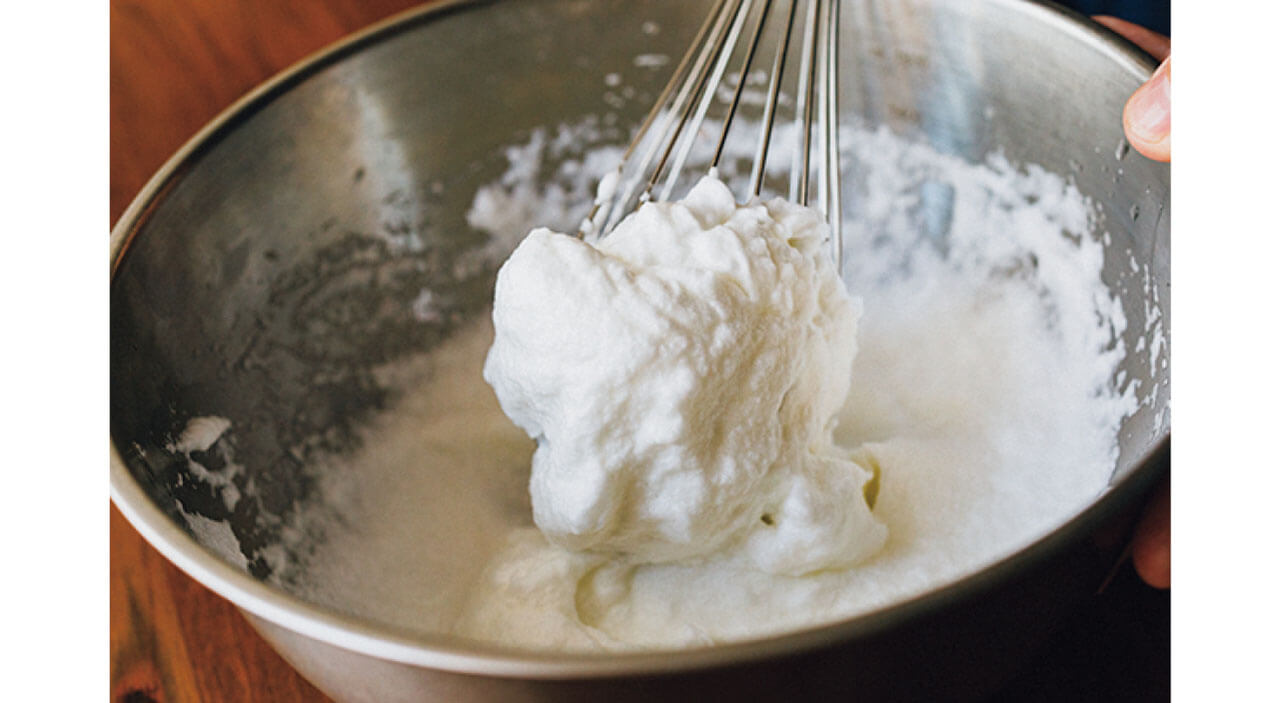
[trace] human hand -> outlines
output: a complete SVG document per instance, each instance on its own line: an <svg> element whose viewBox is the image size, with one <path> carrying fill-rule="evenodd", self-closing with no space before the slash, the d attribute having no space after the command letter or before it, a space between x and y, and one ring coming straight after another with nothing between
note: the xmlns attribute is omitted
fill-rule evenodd
<svg viewBox="0 0 1280 703"><path fill-rule="evenodd" d="M1170 162L1170 38L1117 18L1108 16L1094 16L1096 21L1128 39L1162 62L1150 79L1130 96L1124 109L1123 120L1126 137L1135 150L1151 159L1164 162Z"/></svg>
<svg viewBox="0 0 1280 703"><path fill-rule="evenodd" d="M1162 62L1152 77L1129 98L1124 110L1123 119L1126 136L1133 147L1152 160L1170 162L1170 42L1168 38L1134 24L1110 16L1094 16L1095 20L1131 41ZM1145 508L1134 533L1132 548L1132 556L1135 568L1141 578L1152 587L1169 588L1171 581L1171 550L1170 485L1167 478Z"/></svg>

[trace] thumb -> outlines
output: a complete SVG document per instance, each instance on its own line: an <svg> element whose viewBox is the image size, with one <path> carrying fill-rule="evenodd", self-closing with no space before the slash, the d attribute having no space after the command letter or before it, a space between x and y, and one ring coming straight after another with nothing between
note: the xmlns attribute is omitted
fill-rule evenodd
<svg viewBox="0 0 1280 703"><path fill-rule="evenodd" d="M1170 160L1170 128L1171 123L1170 58L1166 58L1148 81L1135 91L1126 104L1123 117L1126 136L1134 148L1143 155L1154 160L1165 162Z"/></svg>

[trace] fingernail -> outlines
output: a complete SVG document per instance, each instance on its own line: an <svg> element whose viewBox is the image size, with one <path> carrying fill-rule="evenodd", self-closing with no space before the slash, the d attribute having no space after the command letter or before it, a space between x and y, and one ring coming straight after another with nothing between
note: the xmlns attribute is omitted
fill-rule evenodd
<svg viewBox="0 0 1280 703"><path fill-rule="evenodd" d="M1167 138L1170 132L1170 71L1169 58L1156 70L1156 72L1130 99L1128 116L1130 129L1136 137L1150 143L1158 143Z"/></svg>

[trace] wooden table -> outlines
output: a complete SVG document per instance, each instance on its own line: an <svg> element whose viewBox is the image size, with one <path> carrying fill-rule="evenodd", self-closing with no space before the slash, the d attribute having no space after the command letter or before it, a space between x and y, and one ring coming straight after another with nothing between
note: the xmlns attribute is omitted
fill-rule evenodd
<svg viewBox="0 0 1280 703"><path fill-rule="evenodd" d="M110 1L111 63L110 205L113 224L149 178L191 135L245 92L306 55L366 25L420 3L416 0L114 0ZM145 542L113 506L110 519L110 616L111 700L117 703L256 701L283 703L328 700L284 662L248 625L235 608L182 573ZM1168 595L1142 588L1125 569L1116 585L1068 631L1000 698L1010 700L1111 700L1107 692L1135 701L1168 698Z"/></svg>

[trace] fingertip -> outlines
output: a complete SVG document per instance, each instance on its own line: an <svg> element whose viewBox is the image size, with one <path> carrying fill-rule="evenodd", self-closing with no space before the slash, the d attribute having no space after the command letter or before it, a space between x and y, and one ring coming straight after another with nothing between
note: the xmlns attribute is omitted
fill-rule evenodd
<svg viewBox="0 0 1280 703"><path fill-rule="evenodd" d="M1133 118L1130 117L1130 110L1126 106L1124 122L1124 130L1126 138L1133 149L1146 158L1160 162L1169 163L1171 159L1171 141L1170 134L1166 133L1153 139L1152 136L1134 127Z"/></svg>
<svg viewBox="0 0 1280 703"><path fill-rule="evenodd" d="M1139 539L1134 543L1133 558L1134 566L1140 578L1150 586L1160 589L1169 589L1171 584L1171 558L1170 545L1167 541L1163 542L1153 539Z"/></svg>
<svg viewBox="0 0 1280 703"><path fill-rule="evenodd" d="M1134 135L1126 127L1125 134L1132 148L1143 156L1154 161L1166 163L1171 162L1170 143L1168 137L1158 142L1150 142Z"/></svg>
<svg viewBox="0 0 1280 703"><path fill-rule="evenodd" d="M1167 482L1159 488L1146 507L1135 531L1133 544L1132 557L1135 569L1144 582L1156 588L1169 588L1171 583L1171 505L1169 484Z"/></svg>
<svg viewBox="0 0 1280 703"><path fill-rule="evenodd" d="M1170 158L1171 144L1171 113L1170 60L1166 59L1149 79L1131 95L1124 108L1123 121L1126 136L1136 151L1153 160L1168 162Z"/></svg>

